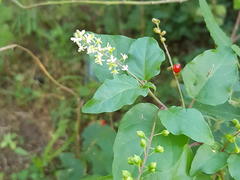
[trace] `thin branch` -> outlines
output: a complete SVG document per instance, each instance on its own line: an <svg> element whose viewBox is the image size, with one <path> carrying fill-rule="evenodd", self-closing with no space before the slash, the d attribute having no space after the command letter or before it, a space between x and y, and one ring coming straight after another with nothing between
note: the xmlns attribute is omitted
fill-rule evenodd
<svg viewBox="0 0 240 180"><path fill-rule="evenodd" d="M185 104L182 92L178 78L174 72L172 71L177 84L177 86L180 96L183 108L184 107L185 108L186 107ZM173 68L173 62L170 54L166 44L165 42L162 42L163 45L165 50L168 57L168 59L170 63L172 70Z"/></svg>
<svg viewBox="0 0 240 180"><path fill-rule="evenodd" d="M26 48L20 45L16 44L12 44L0 48L0 52L16 48L20 49L25 52L32 57L34 61L42 71L50 80L50 81L61 89L67 92L75 97L76 97L77 101L76 116L77 116L76 123L76 129L77 145L76 143L78 155L80 151L80 121L81 123L80 114L80 110L82 106L83 102L75 91L61 84L50 74L37 56L33 54L33 52Z"/></svg>
<svg viewBox="0 0 240 180"><path fill-rule="evenodd" d="M240 11L238 11L238 16L237 16L235 24L232 32L231 37L232 42L236 42L238 38L237 34L238 28L239 30L240 20Z"/></svg>
<svg viewBox="0 0 240 180"><path fill-rule="evenodd" d="M161 107L164 109L168 109L166 105L162 102L161 101L160 99L155 96L153 92L149 89L149 94L160 106ZM132 73L128 70L127 72L134 78L142 85L143 85L144 87L145 83Z"/></svg>
<svg viewBox="0 0 240 180"><path fill-rule="evenodd" d="M21 8L25 9L29 9L39 7L53 5L75 4L84 4L103 5L155 5L159 4L176 3L180 3L185 2L190 0L167 0L149 1L106 1L88 0L71 0L53 1L49 1L37 3L33 4L25 5L21 3L17 0L12 0L13 4L14 3Z"/></svg>
<svg viewBox="0 0 240 180"><path fill-rule="evenodd" d="M189 147L193 147L202 145L204 143L198 142L194 142L191 144L189 144Z"/></svg>
<svg viewBox="0 0 240 180"><path fill-rule="evenodd" d="M156 126L156 122L154 122L153 125L150 137L149 136L149 141L147 146L146 149L145 154L144 152L144 157L143 162L140 168L137 180L140 180L144 170L145 164L147 161L149 152L151 148L152 141L154 136L155 126Z"/></svg>
<svg viewBox="0 0 240 180"><path fill-rule="evenodd" d="M188 108L192 108L195 102L195 98L194 100L193 98L188 107Z"/></svg>

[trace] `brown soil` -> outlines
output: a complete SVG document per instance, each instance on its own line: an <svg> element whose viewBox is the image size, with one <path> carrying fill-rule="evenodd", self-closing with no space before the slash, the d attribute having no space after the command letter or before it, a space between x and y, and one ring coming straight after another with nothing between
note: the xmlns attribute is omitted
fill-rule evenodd
<svg viewBox="0 0 240 180"><path fill-rule="evenodd" d="M17 137L23 139L22 145L19 140L19 146L26 150L32 155L42 152L44 147L47 143L49 138L49 134L51 133L51 120L49 115L45 113L46 114L38 113L42 116L36 116L35 113L19 110L7 108L8 109L0 109L0 142L5 133L13 133L17 134ZM4 172L4 174L9 175L10 173L17 172L27 167L29 164L31 156L22 156L18 155L9 148L0 149L0 172Z"/></svg>

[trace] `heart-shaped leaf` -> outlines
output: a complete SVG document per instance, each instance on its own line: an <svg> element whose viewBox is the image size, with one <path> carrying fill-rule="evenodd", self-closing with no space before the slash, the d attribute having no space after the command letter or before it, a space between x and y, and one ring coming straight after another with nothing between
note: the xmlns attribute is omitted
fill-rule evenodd
<svg viewBox="0 0 240 180"><path fill-rule="evenodd" d="M185 67L182 72L183 78L187 92L191 97L204 104L213 105L217 105L225 103L228 99L231 93L234 86L238 79L237 58L231 49L232 48L219 48L215 50L207 50L202 54L198 56Z"/></svg>
<svg viewBox="0 0 240 180"><path fill-rule="evenodd" d="M201 113L197 110L192 108L193 109L185 109L181 107L172 107L168 109L163 111L159 111L158 116L160 119L163 125L172 133L176 135L184 134L185 135L198 142L202 142L210 145L214 143L214 141L212 133L208 125L205 121Z"/></svg>
<svg viewBox="0 0 240 180"><path fill-rule="evenodd" d="M91 100L86 103L83 107L82 111L85 113L94 113L111 112L115 111L119 109L125 105L129 105L133 103L137 98L139 96L146 96L148 93L148 88L141 87L137 81L137 80L129 76L125 75L121 75L111 80L106 80L100 87L96 92Z"/></svg>
<svg viewBox="0 0 240 180"><path fill-rule="evenodd" d="M126 113L121 121L120 126L118 130L117 136L114 143L114 153L113 170L113 174L114 180L122 180L122 170L127 170L132 173L133 177L137 177L138 173L138 167L134 166L128 164L128 157L132 156L135 154L143 157L143 149L140 145L140 139L135 132L140 130L144 132L149 139L149 137L153 128L153 124L156 123L155 127L154 132L157 133L161 132L164 128L161 124L157 117L157 113L159 109L153 104L143 103L145 104L138 104L133 107ZM179 160L182 154L184 145L187 143L188 139L186 136L174 136L170 134L169 136L154 136L151 146L154 147L160 145L164 147L165 151L161 154L157 153L152 154L148 159L147 164L151 162L156 162L157 166L156 171L169 173L169 169L173 167Z"/></svg>
<svg viewBox="0 0 240 180"><path fill-rule="evenodd" d="M208 174L213 174L220 170L221 169L227 164L228 154L224 152L218 152L212 149L210 146L206 145L201 145L203 146L200 146L193 160L191 167L190 174L193 175L197 174L198 172L202 172Z"/></svg>
<svg viewBox="0 0 240 180"><path fill-rule="evenodd" d="M143 80L149 80L160 73L160 67L161 63L165 60L165 56L164 53L159 46L157 42L157 41L152 38L146 37L142 38L140 38L134 41L130 47L128 54L129 58L127 59L127 63L129 67L130 72L131 72L139 78Z"/></svg>
<svg viewBox="0 0 240 180"><path fill-rule="evenodd" d="M211 36L214 40L216 45L219 46L228 46L230 47L232 43L230 38L226 36L226 35L221 29L217 23L206 1L207 0L199 0L200 8L201 11L205 21L208 29L211 35Z"/></svg>
<svg viewBox="0 0 240 180"><path fill-rule="evenodd" d="M240 155L238 154L234 154L230 155L230 156L227 162L228 162L228 166L230 174L235 180L240 180L240 169L239 171L240 163Z"/></svg>

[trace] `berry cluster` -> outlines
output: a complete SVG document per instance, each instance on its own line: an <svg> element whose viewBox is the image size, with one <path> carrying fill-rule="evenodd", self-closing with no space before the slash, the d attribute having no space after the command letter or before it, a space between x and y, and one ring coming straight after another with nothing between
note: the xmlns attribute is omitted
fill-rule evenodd
<svg viewBox="0 0 240 180"><path fill-rule="evenodd" d="M139 170L139 172L141 168L145 167L143 158L146 158L146 156L150 156L154 153L163 153L164 151L164 147L160 145L158 145L154 148L150 147L151 145L151 140L147 138L144 132L142 131L137 131L136 133L137 135L140 139L140 146L143 148L144 152L144 157L142 158L139 156L135 154L132 156L128 157L128 164L137 166ZM150 173L156 172L157 164L156 162L150 162L146 167L148 168L144 171L148 171ZM123 170L122 172L123 180L133 180L132 174L128 171L127 170ZM170 131L164 130L159 133L155 134L154 136L162 135L164 136L168 136ZM147 149L153 149L153 150L150 154Z"/></svg>

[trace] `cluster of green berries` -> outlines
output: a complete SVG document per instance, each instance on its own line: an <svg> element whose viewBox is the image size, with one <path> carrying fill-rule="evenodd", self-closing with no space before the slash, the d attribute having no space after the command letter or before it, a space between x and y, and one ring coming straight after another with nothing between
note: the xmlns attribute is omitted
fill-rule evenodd
<svg viewBox="0 0 240 180"><path fill-rule="evenodd" d="M146 149L150 142L150 140L148 139L143 131L137 131L136 133L137 135L140 139L140 145L144 150L146 153ZM128 157L128 164L130 165L134 165L138 167L139 168L143 165L143 161L141 157L135 154L132 156ZM147 171L151 173L155 172L156 171L157 163L155 162L150 162L148 166L147 167ZM122 171L123 180L131 180L133 179L132 175L129 171L125 170ZM154 153L163 153L164 151L164 147L160 145L157 145L155 148L149 147L154 150L153 151L150 155ZM170 131L164 130L159 133L154 135L155 136L161 135L166 136L168 136Z"/></svg>
<svg viewBox="0 0 240 180"><path fill-rule="evenodd" d="M237 144L236 142L236 138L239 133L240 135L240 124L238 120L237 119L233 119L232 122L234 126L237 130L237 133L233 134L226 134L225 137L226 138L228 142L233 143L234 143L235 147L235 148L234 152L236 153L240 153L240 149Z"/></svg>

